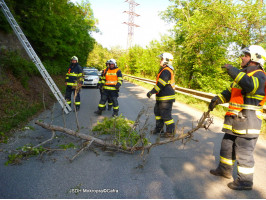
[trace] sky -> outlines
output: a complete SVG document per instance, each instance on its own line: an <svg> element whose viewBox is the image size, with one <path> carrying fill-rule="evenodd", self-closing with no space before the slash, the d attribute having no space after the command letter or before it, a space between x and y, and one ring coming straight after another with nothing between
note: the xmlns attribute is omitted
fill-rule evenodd
<svg viewBox="0 0 266 200"><path fill-rule="evenodd" d="M96 40L99 43L104 47L110 49L110 48L118 46L124 49L127 48L128 26L122 22L128 22L129 15L122 12L129 11L129 3L124 0L90 0L91 6L94 13L94 17L98 19L98 23L97 27L100 29L100 33L93 33L92 35ZM172 28L170 24L168 24L161 19L159 15L160 12L165 10L170 4L169 0L135 0L139 5L135 7L135 12L141 16L134 18L134 23L141 27L134 27L134 34L133 45L139 45L144 48L153 40L160 40L161 36L165 34L169 34L168 30ZM81 0L72 0L72 2L81 2Z"/></svg>

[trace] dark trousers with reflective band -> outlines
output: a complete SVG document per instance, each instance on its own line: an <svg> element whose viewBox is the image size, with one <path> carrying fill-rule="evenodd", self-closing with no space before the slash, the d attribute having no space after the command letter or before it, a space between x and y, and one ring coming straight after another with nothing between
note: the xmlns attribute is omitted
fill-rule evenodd
<svg viewBox="0 0 266 200"><path fill-rule="evenodd" d="M113 104L112 99L109 95L107 99L108 105L108 107L113 106ZM100 93L102 99L103 90L100 90Z"/></svg>
<svg viewBox="0 0 266 200"><path fill-rule="evenodd" d="M109 97L110 99L113 104L113 111L117 112L119 111L118 98L119 94L118 96L118 91L114 90L103 90L101 97L101 99L99 103L98 108L100 110L105 110L106 102L108 99Z"/></svg>
<svg viewBox="0 0 266 200"><path fill-rule="evenodd" d="M166 132L169 133L173 133L175 129L175 126L174 121L171 114L172 110L173 102L156 101L155 107L154 108L154 112L156 120L156 130L160 131L161 130L163 129L164 123L166 126Z"/></svg>
<svg viewBox="0 0 266 200"><path fill-rule="evenodd" d="M75 89L72 88L72 86L68 86L67 85L66 90L65 98L67 102L71 107L71 98L72 92L74 96L75 94ZM78 92L76 97L75 100L75 105L78 106L80 105L80 92Z"/></svg>
<svg viewBox="0 0 266 200"><path fill-rule="evenodd" d="M220 162L219 167L223 170L228 171L232 171L233 169L234 162L236 159L237 163L237 181L250 183L252 186L253 182L254 164L253 152L258 138L246 138L238 136L231 135L226 133L223 138L221 145L220 156Z"/></svg>

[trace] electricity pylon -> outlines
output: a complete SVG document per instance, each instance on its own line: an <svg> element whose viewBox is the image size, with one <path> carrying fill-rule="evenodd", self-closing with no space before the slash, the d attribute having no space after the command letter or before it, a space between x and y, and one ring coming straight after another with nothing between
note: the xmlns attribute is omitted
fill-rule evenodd
<svg viewBox="0 0 266 200"><path fill-rule="evenodd" d="M135 11L135 6L141 5L137 3L133 0L127 0L124 2L128 2L129 4L129 11L124 11L124 13L127 13L129 15L128 22L124 22L123 24L127 24L128 26L128 32L127 45L127 49L130 49L132 46L134 35L134 27L139 27L139 25L134 24L134 19L135 15L137 17L141 15L136 14Z"/></svg>

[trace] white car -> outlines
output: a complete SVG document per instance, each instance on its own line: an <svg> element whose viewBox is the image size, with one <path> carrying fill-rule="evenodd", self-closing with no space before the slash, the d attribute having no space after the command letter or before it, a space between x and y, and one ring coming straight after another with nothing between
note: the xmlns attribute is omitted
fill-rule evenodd
<svg viewBox="0 0 266 200"><path fill-rule="evenodd" d="M98 82L99 82L99 78L98 73L99 73L97 69L84 69L83 71L84 75L84 79L83 86L97 86Z"/></svg>

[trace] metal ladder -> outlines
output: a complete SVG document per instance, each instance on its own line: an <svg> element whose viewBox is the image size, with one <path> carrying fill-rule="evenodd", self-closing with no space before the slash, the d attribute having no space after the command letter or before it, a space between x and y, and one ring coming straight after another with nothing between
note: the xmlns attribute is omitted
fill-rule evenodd
<svg viewBox="0 0 266 200"><path fill-rule="evenodd" d="M54 95L61 106L64 110L67 115L71 110L72 110L65 100L62 94L47 71L43 65L41 61L37 55L29 42L21 29L17 23L9 9L5 3L4 0L0 0L0 7L6 18L17 36L30 58L36 66L44 79Z"/></svg>

